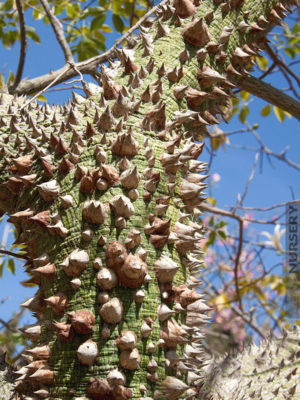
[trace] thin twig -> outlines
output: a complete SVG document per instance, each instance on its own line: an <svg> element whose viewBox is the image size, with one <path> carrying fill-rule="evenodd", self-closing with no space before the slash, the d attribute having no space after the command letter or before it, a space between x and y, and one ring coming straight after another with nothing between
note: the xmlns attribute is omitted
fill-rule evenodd
<svg viewBox="0 0 300 400"><path fill-rule="evenodd" d="M236 131L223 132L223 131L219 133L214 134L210 137L208 137L209 139L227 136L230 136L236 134L251 132L252 129L253 131L253 128L242 128L244 129L234 130Z"/></svg>
<svg viewBox="0 0 300 400"><path fill-rule="evenodd" d="M13 328L9 325L10 324L4 321L5 320L0 319L0 323L8 330L14 333L18 332L18 330Z"/></svg>
<svg viewBox="0 0 300 400"><path fill-rule="evenodd" d="M300 80L298 76L286 65L284 61L279 58L278 57L274 52L270 45L268 44L266 40L264 46L267 52L274 62L280 66L281 65L288 73L290 75L294 78L300 88Z"/></svg>
<svg viewBox="0 0 300 400"><path fill-rule="evenodd" d="M300 199L296 199L298 200L294 200L281 203L277 204L267 207L262 208L258 207L249 207L243 206L241 207L245 210L262 211L269 211L277 208L286 206L290 204L299 203L300 203Z"/></svg>
<svg viewBox="0 0 300 400"><path fill-rule="evenodd" d="M273 64L258 78L261 80L265 78L265 77L271 73L276 66L276 65L273 61Z"/></svg>
<svg viewBox="0 0 300 400"><path fill-rule="evenodd" d="M216 214L236 219L239 223L239 237L238 248L236 253L234 271L235 284L237 299L237 301L239 305L240 310L243 311L242 301L239 288L238 277L239 268L240 262L240 258L242 250L243 242L243 225L244 221L243 218L231 212L220 209L216 207L212 207L206 204L202 203L200 207L203 210Z"/></svg>
<svg viewBox="0 0 300 400"><path fill-rule="evenodd" d="M121 44L137 29L143 24L145 20L155 12L159 8L163 5L169 2L169 0L164 0L149 11L112 46L110 50L102 54L81 62L73 64L76 68L71 69L66 65L60 69L36 78L21 81L17 88L10 93L16 93L20 95L31 94L59 83L64 82L77 75L76 69L83 74L86 73L93 76L99 64L101 64L116 56L116 50L120 44Z"/></svg>
<svg viewBox="0 0 300 400"><path fill-rule="evenodd" d="M22 255L15 253L12 252L7 250L0 249L0 254L8 255L14 257L21 259L28 260L28 257L24 255Z"/></svg>
<svg viewBox="0 0 300 400"><path fill-rule="evenodd" d="M268 147L267 148L258 134L255 130L252 130L251 132L255 137L259 143L261 147L261 149L264 153L280 160L286 163L290 166L298 170L300 170L300 165L293 162L286 158L286 152L288 149L289 148L284 149L281 153L275 153L271 151Z"/></svg>
<svg viewBox="0 0 300 400"><path fill-rule="evenodd" d="M262 330L254 323L252 318L250 318L243 312L239 309L232 306L231 309L239 316L249 325L263 338L266 339L266 337Z"/></svg>
<svg viewBox="0 0 300 400"><path fill-rule="evenodd" d="M135 14L135 12L136 0L133 0L132 5L130 19L130 27L132 27Z"/></svg>
<svg viewBox="0 0 300 400"><path fill-rule="evenodd" d="M16 5L18 13L19 18L20 32L20 53L18 66L14 82L12 86L13 90L17 87L20 82L22 78L26 55L27 47L27 41L26 32L25 21L23 5L21 0L16 0Z"/></svg>
<svg viewBox="0 0 300 400"><path fill-rule="evenodd" d="M61 87L50 89L47 90L47 93L58 91L72 90L73 89L79 90L83 90L83 89L82 85L81 87L77 85L73 85L69 87ZM67 85L70 83L64 83Z"/></svg>
<svg viewBox="0 0 300 400"><path fill-rule="evenodd" d="M20 112L21 111L26 108L29 104L41 95L48 89L54 85L65 72L65 70L63 70L60 75L59 75L44 88L34 96L26 103L20 108ZM73 68L69 66L68 67L66 66L69 70Z"/></svg>
<svg viewBox="0 0 300 400"><path fill-rule="evenodd" d="M262 151L262 152L279 160L288 164L289 166L294 168L300 171L300 164L297 164L293 162L286 158L285 153L286 152L276 153L273 152L263 144L261 148L257 148L249 146L243 146L230 143L228 143L227 146L232 148L251 151L258 153L256 152ZM254 135L254 131L250 131L253 133Z"/></svg>
<svg viewBox="0 0 300 400"><path fill-rule="evenodd" d="M54 14L50 8L48 3L47 0L39 0L42 5L49 19L53 29L58 42L61 47L63 52L65 56L65 61L68 62L73 62L73 58L72 53L68 44L65 37L62 24Z"/></svg>
<svg viewBox="0 0 300 400"><path fill-rule="evenodd" d="M249 187L250 184L253 179L254 175L258 160L259 155L260 154L256 153L252 170L248 179L247 182L243 195L241 196L236 205L233 209L232 212L235 213L236 209L242 204L247 194Z"/></svg>
<svg viewBox="0 0 300 400"><path fill-rule="evenodd" d="M300 98L300 97L295 89L291 79L288 74L285 70L280 64L279 67L279 68L282 73L287 81L289 85L288 91L289 90L291 90L293 92L294 96L298 98L299 100Z"/></svg>

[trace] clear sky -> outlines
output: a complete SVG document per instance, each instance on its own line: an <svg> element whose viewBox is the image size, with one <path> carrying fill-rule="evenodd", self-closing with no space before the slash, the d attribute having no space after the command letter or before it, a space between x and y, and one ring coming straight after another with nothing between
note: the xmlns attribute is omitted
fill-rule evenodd
<svg viewBox="0 0 300 400"><path fill-rule="evenodd" d="M250 185L245 205L263 207L278 203L300 198L299 171L288 166L280 161L260 155L259 166L256 170L254 178ZM226 150L219 149L213 161L211 173L218 173L222 179L214 186L213 195L216 199L218 207L223 208L236 203L238 193L242 193L252 168L255 155L255 152L236 149L226 146ZM300 164L299 120L286 118L283 123L279 123L274 114L266 118L260 117L260 110L267 103L251 96L250 114L247 119L250 125L259 124L258 132L266 145L274 152L280 153L286 146L290 147L287 153L288 159ZM41 44L39 45L30 40L28 44L28 50L24 72L24 77L31 78L61 67L65 63L61 50L58 46L50 26L46 26L40 21L33 22L29 20L27 24L35 26L41 38ZM21 267L22 263L18 262L15 277L5 268L0 282L0 299L7 299L4 303L0 305L0 317L5 320L9 319L12 314L26 298L32 296L36 289L23 288L19 282L28 278ZM1 49L1 56L0 67L6 76L11 68L15 73L19 51L19 47L17 43L11 50ZM229 136L230 144L259 148L257 141L250 132ZM70 97L70 91L53 91L47 96L49 103L62 103ZM235 115L228 125L223 124L219 127L227 132L244 128ZM278 73L275 79L271 77L267 81L280 89L286 87L286 83ZM274 226L255 226L258 231L268 230L273 233ZM112 44L115 36L107 33L107 48ZM209 161L208 152L204 151L201 160ZM272 263L276 262L273 254L270 254L268 262ZM29 312L23 319L24 323L28 323L30 319ZM5 224L1 223L0 237L2 237ZM12 240L11 235L7 242L7 249Z"/></svg>

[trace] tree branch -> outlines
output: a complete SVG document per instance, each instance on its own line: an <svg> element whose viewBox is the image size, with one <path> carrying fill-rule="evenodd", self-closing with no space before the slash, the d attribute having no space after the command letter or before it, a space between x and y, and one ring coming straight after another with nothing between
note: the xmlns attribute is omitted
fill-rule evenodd
<svg viewBox="0 0 300 400"><path fill-rule="evenodd" d="M19 18L20 30L20 54L18 66L16 76L13 85L13 89L15 89L21 81L25 62L27 47L27 41L25 23L24 11L23 7L22 2L21 0L16 0L16 5L18 13Z"/></svg>
<svg viewBox="0 0 300 400"><path fill-rule="evenodd" d="M131 13L130 18L130 28L133 24L134 16L135 16L135 12L136 0L133 0L132 5Z"/></svg>
<svg viewBox="0 0 300 400"><path fill-rule="evenodd" d="M4 321L5 320L0 319L0 324L1 324L8 330L14 333L17 333L18 331L17 329L13 328L9 325L10 324Z"/></svg>
<svg viewBox="0 0 300 400"><path fill-rule="evenodd" d="M0 254L8 255L14 257L21 259L27 260L28 258L27 256L18 254L16 253L11 252L6 250L0 249Z"/></svg>
<svg viewBox="0 0 300 400"><path fill-rule="evenodd" d="M300 80L298 76L285 64L285 62L278 58L274 51L273 50L266 41L264 44L264 46L267 52L272 59L274 63L278 65L280 68L280 66L285 69L288 73L289 74L294 78L300 88Z"/></svg>
<svg viewBox="0 0 300 400"><path fill-rule="evenodd" d="M132 33L142 25L144 21L163 5L169 2L169 0L164 0L149 11L112 46L111 49L102 54L81 62L74 63L74 67L70 69L68 64L57 70L33 79L21 81L17 88L14 90L10 90L10 94L28 95L44 89L48 86L53 86L52 82L55 81L56 85L65 81L78 75L78 71L82 74L89 74L93 76L95 73L97 66L107 61L115 56L115 51L119 45L125 41Z"/></svg>
<svg viewBox="0 0 300 400"><path fill-rule="evenodd" d="M239 316L250 326L264 339L266 339L266 335L263 332L258 326L259 325L255 324L251 317L250 318L246 316L244 312L241 312L241 310L237 308L233 307L230 308Z"/></svg>
<svg viewBox="0 0 300 400"><path fill-rule="evenodd" d="M278 107L292 115L300 121L300 103L282 91L264 82L259 79L252 76L246 77L244 76L240 77L234 76L230 76L230 80L239 88L248 92Z"/></svg>
<svg viewBox="0 0 300 400"><path fill-rule="evenodd" d="M60 45L62 49L65 56L65 61L68 62L73 62L73 56L68 44L64 35L63 27L59 20L56 17L50 8L48 3L47 0L39 0L42 5L49 19L53 29L58 42Z"/></svg>
<svg viewBox="0 0 300 400"><path fill-rule="evenodd" d="M220 209L216 207L212 207L206 204L202 203L200 207L203 210L216 214L236 219L239 223L239 239L238 248L235 259L234 276L235 280L235 284L237 299L239 306L240 310L243 311L242 302L242 300L240 294L238 279L238 275L240 260L240 258L242 250L243 242L243 225L244 221L243 218L231 212Z"/></svg>
<svg viewBox="0 0 300 400"><path fill-rule="evenodd" d="M262 208L258 207L249 207L243 206L239 208L243 208L245 210L263 211L268 211L272 210L276 208L287 206L287 205L296 203L300 203L300 199L295 199L297 200L293 200L277 204L276 204L272 206Z"/></svg>
<svg viewBox="0 0 300 400"><path fill-rule="evenodd" d="M235 213L236 209L242 204L247 194L249 187L250 184L253 179L254 175L258 160L259 154L260 153L256 153L254 162L253 167L247 182L243 195L242 195L233 209L232 212Z"/></svg>

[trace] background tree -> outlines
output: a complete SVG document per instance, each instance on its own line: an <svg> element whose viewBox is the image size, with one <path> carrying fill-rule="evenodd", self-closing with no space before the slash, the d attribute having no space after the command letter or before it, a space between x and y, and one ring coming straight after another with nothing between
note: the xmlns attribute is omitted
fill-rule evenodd
<svg viewBox="0 0 300 400"><path fill-rule="evenodd" d="M65 69L53 74L50 76L28 82L22 82L18 89L16 82L11 90L15 90L19 93L30 93L30 90L32 90L32 84L35 89L40 88L39 84L40 85L48 86L47 82L56 83L60 81L62 77L65 79L70 76L76 74L80 69L83 72L90 72L94 69L96 64L94 64L102 60L97 59L87 64L82 64L76 65L75 70L71 59L71 67L66 67ZM238 297L232 299L238 302L239 306L239 311L246 321L250 321L250 325L255 326L251 318L245 316L242 309L241 302L239 286L240 284L238 281L238 272L237 270L240 266L239 258L241 254L241 250L239 250L235 257L235 273L236 295ZM297 114L297 103L293 102L291 98L281 95L281 99L276 98L281 107L288 109L296 114ZM214 228L211 233L210 237L211 245L213 242L213 231L217 231L218 235L222 237L221 233L225 223L220 222L222 223L215 227L214 222L211 224ZM212 145L216 147L218 142L218 137L223 139L219 142L223 142L225 135L221 132L217 132L217 135L214 134L212 140ZM213 207L203 206L202 204L202 208L206 209L211 212L216 214L225 215L226 217L226 212L217 209ZM237 216L234 212L227 213L228 216L236 218L239 222L240 226L244 225L243 224L243 218ZM62 39L60 42L62 46L65 50L66 59L69 64L70 61L70 53L65 49L66 44ZM197 135L201 135L198 138L202 136L208 136L209 132L202 126ZM243 79L243 84L248 81L248 90L251 90L251 83L253 87L253 79ZM240 118L244 119L243 115L247 114L247 109L245 105L240 113ZM268 88L268 91L263 92L265 96L269 94L269 95L274 93L274 89ZM58 31L57 36L59 37L60 30L59 25L56 24L57 21L51 25L58 27ZM222 8L222 12L226 13L230 10L226 10L226 4L223 4L224 10ZM260 87L259 82L254 80L256 89L259 85ZM263 85L261 90L262 92L267 88ZM77 50L79 59L80 59L79 50ZM214 44L211 42L212 50ZM250 60L250 56L248 56L249 62ZM273 99L267 98L271 101ZM241 236L240 238L240 244L241 242ZM57 78L55 82L55 77ZM240 206L242 202L238 205ZM241 245L238 247L241 248ZM224 233L223 238L224 240Z"/></svg>

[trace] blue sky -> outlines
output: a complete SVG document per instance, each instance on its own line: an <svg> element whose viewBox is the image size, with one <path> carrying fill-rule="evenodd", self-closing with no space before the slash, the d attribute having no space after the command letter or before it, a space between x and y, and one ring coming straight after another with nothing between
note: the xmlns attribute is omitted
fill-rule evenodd
<svg viewBox="0 0 300 400"><path fill-rule="evenodd" d="M272 159L272 165L264 155L260 162L261 170L257 167L253 181L250 185L245 205L263 207L291 200L300 198L299 172L280 161ZM243 192L253 165L255 152L236 149L226 146L226 152L219 148L213 162L211 173L218 173L221 177L220 182L213 187L213 195L216 199L218 207L223 208L236 203L238 193ZM300 157L299 122L294 118L287 118L280 124L273 113L267 118L260 117L260 110L267 103L251 96L250 113L247 119L250 125L259 124L258 132L266 145L274 152L281 152L286 146L290 146L287 157L300 165ZM31 78L61 67L64 63L64 58L60 48L57 44L50 26L46 26L40 21L28 21L33 24L41 37L41 44L39 45L30 40L28 44L28 50L23 77ZM0 317L5 320L9 319L13 312L18 310L19 304L32 295L37 290L21 287L20 281L28 279L18 261L15 277L6 268L0 281L0 299L7 298L5 302L0 306ZM15 72L19 53L19 47L17 43L11 50L1 49L1 59L0 70L3 69L6 77L10 68ZM250 132L230 136L230 144L259 148L258 143ZM62 103L70 97L70 91L50 92L47 97L50 104L58 102ZM220 127L226 132L244 128L235 115L228 125L224 124ZM286 84L278 73L275 78L271 76L267 81L279 88L284 88ZM258 231L268 230L273 233L274 226L257 226ZM107 34L107 48L111 45L116 35ZM267 263L273 263L277 262L273 251L268 257ZM208 154L206 149L200 159L208 161ZM23 317L24 323L28 323L31 317L29 313ZM3 234L4 224L0 225L0 238ZM9 237L7 244L7 249L13 238ZM264 218L263 213L259 217Z"/></svg>

